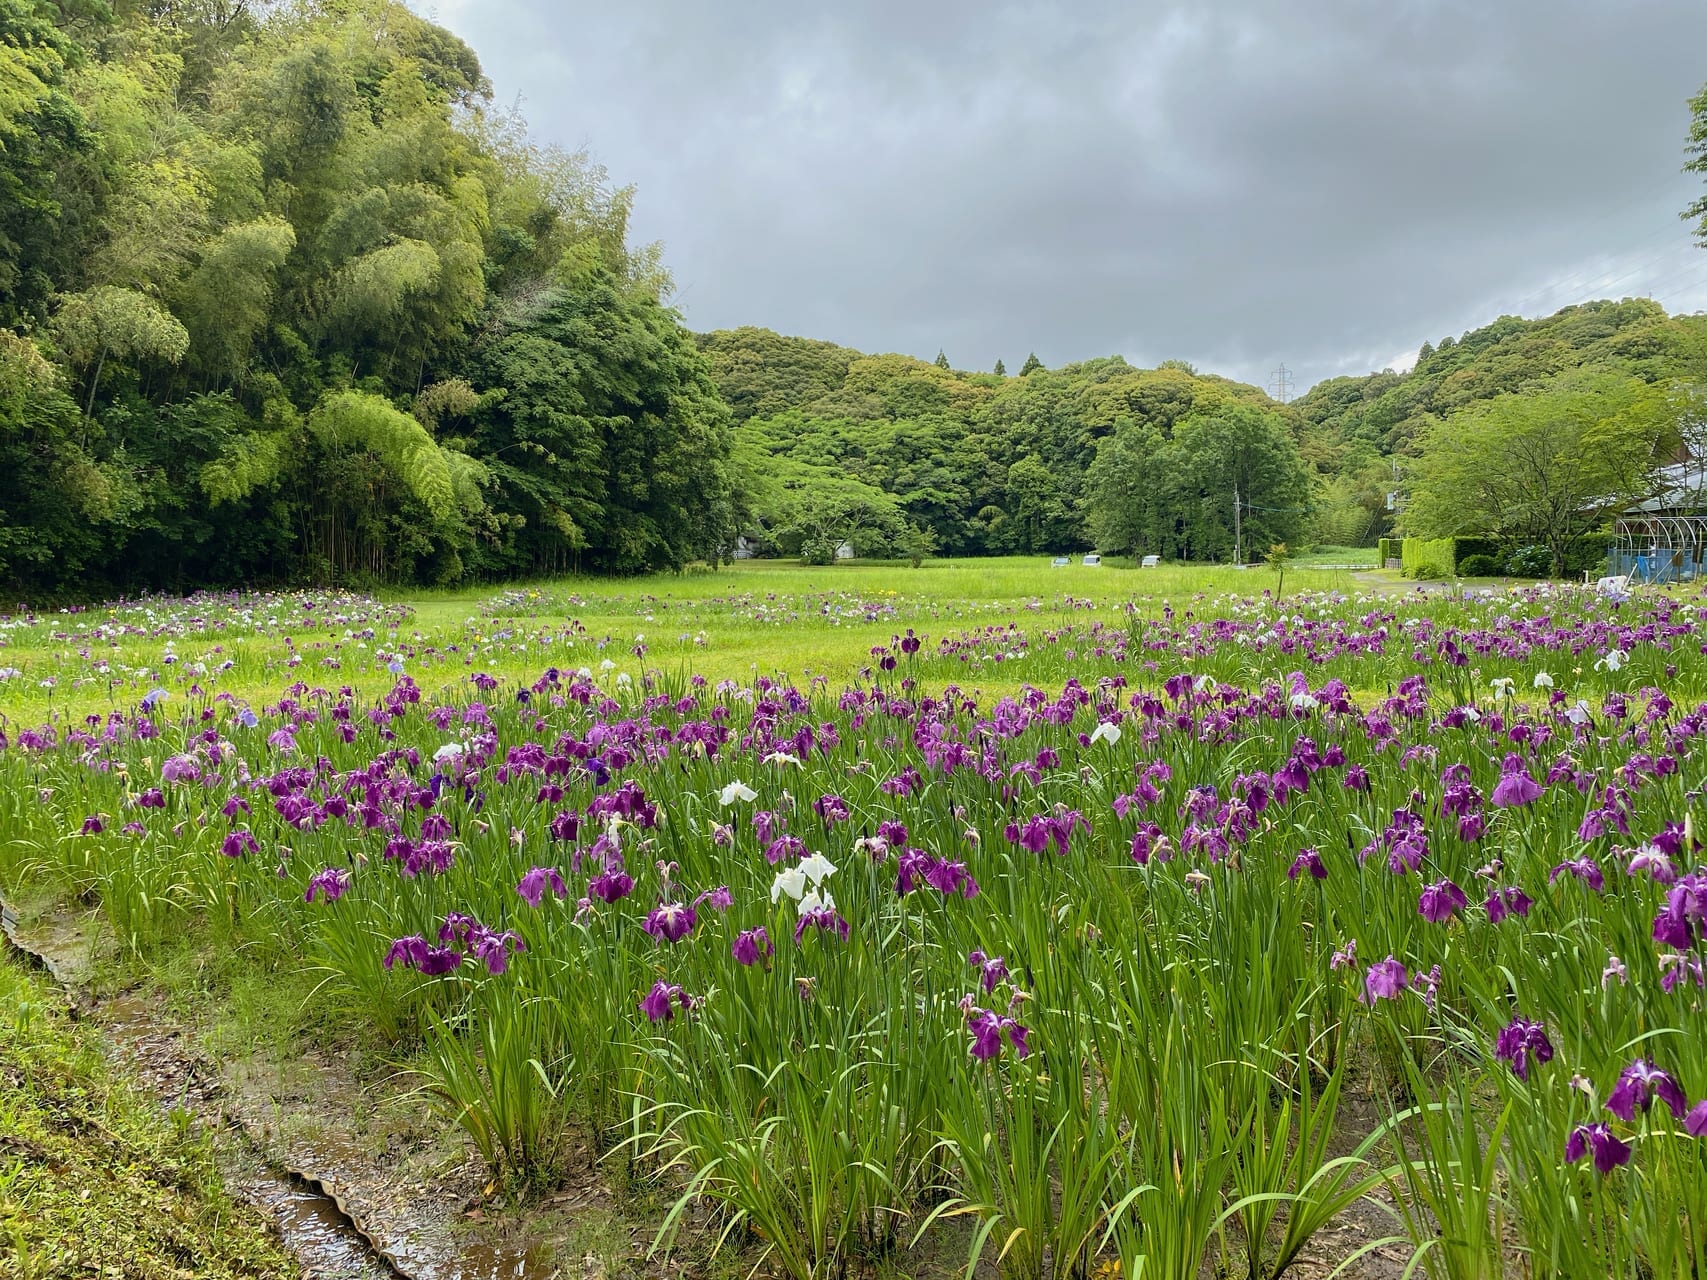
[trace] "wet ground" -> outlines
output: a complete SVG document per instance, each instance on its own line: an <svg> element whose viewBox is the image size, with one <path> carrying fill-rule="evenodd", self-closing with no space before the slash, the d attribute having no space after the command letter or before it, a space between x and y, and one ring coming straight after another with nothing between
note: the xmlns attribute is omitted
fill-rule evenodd
<svg viewBox="0 0 1707 1280"><path fill-rule="evenodd" d="M96 999L86 985L106 949L88 920L66 914L24 924L9 907L0 911L6 943L62 983L80 1016L97 1025L118 1058L182 1122L226 1134L219 1148L228 1188L264 1211L309 1278L327 1280L543 1280L563 1274L537 1241L513 1245L484 1238L464 1225L467 1200L478 1193L482 1171L467 1152L457 1167L430 1181L407 1161L383 1160L333 1126L315 1122L311 1136L303 1133L305 1116L293 1113L290 1094L316 1101L321 1115L342 1094L349 1114L358 1085L321 1064L292 1088L269 1087L264 1073L221 1066L200 1052L189 1029L174 1022L155 1000L132 994Z"/></svg>

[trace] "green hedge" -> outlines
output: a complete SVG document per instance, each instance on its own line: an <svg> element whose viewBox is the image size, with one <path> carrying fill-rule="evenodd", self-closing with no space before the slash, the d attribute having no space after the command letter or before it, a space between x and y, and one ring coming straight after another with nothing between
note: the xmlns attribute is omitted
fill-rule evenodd
<svg viewBox="0 0 1707 1280"><path fill-rule="evenodd" d="M1406 577L1435 579L1453 577L1456 569L1453 538L1426 540L1415 538L1405 538L1402 543L1402 571Z"/></svg>
<svg viewBox="0 0 1707 1280"><path fill-rule="evenodd" d="M1427 540L1408 537L1397 543L1405 576L1443 578L1462 573L1465 560L1473 557L1485 557L1503 568L1518 548L1515 544L1485 535ZM1584 571L1597 572L1603 569L1614 536L1609 531L1580 535L1573 543L1566 556L1565 577L1578 578ZM1383 564L1392 554L1396 539L1381 539L1380 554Z"/></svg>
<svg viewBox="0 0 1707 1280"><path fill-rule="evenodd" d="M1378 554L1379 566L1384 568L1389 560L1400 556L1401 540L1393 538L1383 537L1378 540Z"/></svg>

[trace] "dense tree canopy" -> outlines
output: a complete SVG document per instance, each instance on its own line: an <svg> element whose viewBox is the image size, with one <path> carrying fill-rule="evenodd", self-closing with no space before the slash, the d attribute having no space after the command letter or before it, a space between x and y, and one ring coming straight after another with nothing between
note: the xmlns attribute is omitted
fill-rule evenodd
<svg viewBox="0 0 1707 1280"><path fill-rule="evenodd" d="M454 578L468 571L497 575L575 564L622 570L671 566L728 548L740 513L729 475L730 419L692 337L661 300L668 285L655 250L627 245L629 195L584 158L532 145L517 120L492 110L477 57L460 40L390 0L243 5L51 6L0 0L0 582L13 592L170 586L237 580Z"/></svg>
<svg viewBox="0 0 1707 1280"><path fill-rule="evenodd" d="M923 531L947 554L1044 553L1087 548L1206 557L1231 555L1231 491L1207 460L1207 435L1189 452L1172 447L1176 428L1193 419L1188 438L1210 420L1229 423L1240 441L1228 477L1250 457L1279 451L1274 472L1250 471L1245 503L1288 510L1253 517L1295 535L1310 504L1310 476L1299 460L1291 419L1259 389L1172 366L1146 371L1115 356L1048 370L1033 359L1024 377L963 372L900 355L868 356L757 329L702 336L716 375L733 381L741 404L787 404L781 412L749 414L738 427L740 471L754 492L754 510L762 532L794 529L793 508L777 498L821 483L829 495L851 480L888 496L904 525ZM864 546L892 550L897 526L879 521L861 532ZM1219 485L1225 510L1217 514L1193 485ZM1123 493L1161 504L1149 516L1124 501ZM1138 472L1155 476L1155 484L1133 483Z"/></svg>

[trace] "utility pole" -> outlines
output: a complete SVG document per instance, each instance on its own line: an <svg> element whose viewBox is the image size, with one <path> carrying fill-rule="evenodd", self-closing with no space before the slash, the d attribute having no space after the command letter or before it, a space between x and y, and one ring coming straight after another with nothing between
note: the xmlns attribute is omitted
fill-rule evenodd
<svg viewBox="0 0 1707 1280"><path fill-rule="evenodd" d="M1239 491L1236 483L1233 490L1233 498L1235 533L1235 552L1234 567L1242 566L1241 519L1241 505Z"/></svg>
<svg viewBox="0 0 1707 1280"><path fill-rule="evenodd" d="M1279 368L1271 373L1271 380L1269 387L1274 397L1283 404L1288 403L1295 388L1295 384L1291 374L1282 362Z"/></svg>

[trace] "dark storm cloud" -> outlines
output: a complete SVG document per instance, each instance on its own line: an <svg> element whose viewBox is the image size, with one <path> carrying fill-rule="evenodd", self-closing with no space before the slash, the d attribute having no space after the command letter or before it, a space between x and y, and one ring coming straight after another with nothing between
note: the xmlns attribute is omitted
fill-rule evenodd
<svg viewBox="0 0 1707 1280"><path fill-rule="evenodd" d="M502 99L518 94L539 137L593 152L617 181L637 184L636 235L663 241L689 323L702 329L748 324L929 357L941 346L960 367L1016 366L1031 349L1049 364L1117 351L1144 365L1175 356L1261 383L1282 359L1306 383L1408 359L1418 344L1513 311L1537 315L1585 297L1649 293L1676 311L1707 304L1707 251L1693 249L1677 212L1701 188L1679 172L1689 98L1707 77L1707 5L1698 0L1329 0L1282 2L988 4L967 0L578 4L525 0L446 0L424 7L475 45Z"/></svg>

